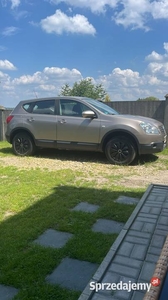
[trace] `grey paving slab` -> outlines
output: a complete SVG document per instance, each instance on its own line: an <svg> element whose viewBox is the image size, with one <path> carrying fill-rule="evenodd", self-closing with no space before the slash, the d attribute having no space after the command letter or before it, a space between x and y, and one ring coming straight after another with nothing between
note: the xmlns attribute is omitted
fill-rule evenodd
<svg viewBox="0 0 168 300"><path fill-rule="evenodd" d="M11 300L18 294L19 290L13 287L9 286L1 285L0 283L0 300Z"/></svg>
<svg viewBox="0 0 168 300"><path fill-rule="evenodd" d="M37 244L38 244L44 247L58 248L62 248L67 243L69 239L73 237L73 234L71 234L66 232L62 232L51 229L48 229L33 242Z"/></svg>
<svg viewBox="0 0 168 300"><path fill-rule="evenodd" d="M124 266L124 265L127 266L131 266L136 268L140 268L142 265L142 261L138 259L135 259L131 257L127 257L127 259L125 259L125 256L123 256L116 254L116 256L114 258L113 262L120 264Z"/></svg>
<svg viewBox="0 0 168 300"><path fill-rule="evenodd" d="M147 281L149 282L152 277L153 274L155 269L156 263L154 262L144 262L140 275L139 280L142 282Z"/></svg>
<svg viewBox="0 0 168 300"><path fill-rule="evenodd" d="M121 300L117 298L112 296L113 295L108 295L97 293L96 295L95 293L92 299L93 300Z"/></svg>
<svg viewBox="0 0 168 300"><path fill-rule="evenodd" d="M51 284L58 284L63 287L72 290L82 291L90 280L97 269L98 268L98 264L91 263L86 261L82 261L75 259L73 259L66 257L61 262L51 274L46 277L46 281Z"/></svg>
<svg viewBox="0 0 168 300"><path fill-rule="evenodd" d="M157 220L157 215L155 214L149 213L151 214L147 213L140 212L139 215L139 217L146 217L144 218L148 217L146 218L151 217L149 218L153 219Z"/></svg>
<svg viewBox="0 0 168 300"><path fill-rule="evenodd" d="M142 245L140 244L147 245L149 244L149 239L145 238L137 237L133 236L128 233L128 234L125 240L128 242L132 242L131 243Z"/></svg>
<svg viewBox="0 0 168 300"><path fill-rule="evenodd" d="M118 222L112 220L102 219L98 219L94 225L92 227L92 231L97 232L105 233L106 234L119 233L122 229L124 227L124 223Z"/></svg>
<svg viewBox="0 0 168 300"><path fill-rule="evenodd" d="M130 243L130 242L123 241L123 242L118 251L118 254L123 255L127 257L130 256L134 247L134 243Z"/></svg>
<svg viewBox="0 0 168 300"><path fill-rule="evenodd" d="M149 214L147 217L139 217L138 215L137 220L137 221L146 222L154 224L156 224L156 220L152 218L151 219Z"/></svg>
<svg viewBox="0 0 168 300"><path fill-rule="evenodd" d="M109 272L111 271L107 272L102 281L102 284L108 284L112 285L110 284L115 283L117 284L120 280L121 275L120 277L120 275L113 272ZM111 295L115 296L115 291L110 288L110 286L104 285L106 286L101 288L103 289L99 290L101 291L99 292L105 296L113 296Z"/></svg>
<svg viewBox="0 0 168 300"><path fill-rule="evenodd" d="M146 257L146 261L151 262L155 262L156 264L159 258L159 255L156 255L148 253Z"/></svg>
<svg viewBox="0 0 168 300"><path fill-rule="evenodd" d="M153 200L157 202L158 204L160 201L161 205L163 203L165 199L164 199L163 195L155 195Z"/></svg>
<svg viewBox="0 0 168 300"><path fill-rule="evenodd" d="M152 207L150 211L150 213L155 214L158 216L160 214L161 210L161 208L159 207Z"/></svg>
<svg viewBox="0 0 168 300"><path fill-rule="evenodd" d="M134 279L138 277L139 271L139 269L138 268L134 268L130 266L125 266L122 264L112 263L109 267L109 271L113 272L117 274L128 276L130 273L133 279L134 277Z"/></svg>
<svg viewBox="0 0 168 300"><path fill-rule="evenodd" d="M161 215L162 216L167 216L168 213L167 212L162 210Z"/></svg>
<svg viewBox="0 0 168 300"><path fill-rule="evenodd" d="M109 271L108 271L103 278L102 283L118 283L120 280L121 275L117 273Z"/></svg>
<svg viewBox="0 0 168 300"><path fill-rule="evenodd" d="M102 296L103 294L104 298L105 299L106 299L105 297L110 297L109 299L130 299L131 296L133 292L134 291L130 291L122 289L122 283L129 285L130 281L131 283L135 283L136 282L134 278L128 276L124 276L118 275L112 272L107 272L107 273L103 280L102 281L102 285L104 282L105 286L102 286L102 289L95 294L97 294ZM114 288L113 285L114 283L118 285L118 287L116 290L116 285ZM108 283L108 288L107 286Z"/></svg>
<svg viewBox="0 0 168 300"><path fill-rule="evenodd" d="M158 224L163 225L168 225L168 218L165 216L160 216L159 221L158 219Z"/></svg>
<svg viewBox="0 0 168 300"><path fill-rule="evenodd" d="M154 234L154 235L151 242L151 246L159 248L162 248L164 244L165 240L165 236L161 236L161 235Z"/></svg>
<svg viewBox="0 0 168 300"><path fill-rule="evenodd" d="M140 238L144 238L149 240L151 237L152 233L150 232L151 233L147 232L143 232L139 231L138 232L135 230L130 229L129 232L129 236L139 237Z"/></svg>
<svg viewBox="0 0 168 300"><path fill-rule="evenodd" d="M115 202L123 204L133 205L134 203L135 205L139 202L139 198L136 198L124 196L120 195L122 196L119 196L118 198Z"/></svg>
<svg viewBox="0 0 168 300"><path fill-rule="evenodd" d="M151 224L153 223L144 222L143 225L142 232L147 232L152 233L154 231L156 224L155 223ZM140 228L139 230L141 230Z"/></svg>
<svg viewBox="0 0 168 300"><path fill-rule="evenodd" d="M168 232L168 226L160 224L157 224L157 229L163 230Z"/></svg>
<svg viewBox="0 0 168 300"><path fill-rule="evenodd" d="M114 294L114 296L118 298L118 299L129 300L132 295L133 292L127 292L124 290L117 290Z"/></svg>
<svg viewBox="0 0 168 300"><path fill-rule="evenodd" d="M134 245L133 249L130 255L131 258L135 258L139 260L144 260L146 255L146 252L148 248L148 245L143 245L137 244L135 245Z"/></svg>
<svg viewBox="0 0 168 300"><path fill-rule="evenodd" d="M156 255L159 255L160 256L162 248L161 250L161 248L157 248L152 246L150 246L148 250L148 253Z"/></svg>
<svg viewBox="0 0 168 300"><path fill-rule="evenodd" d="M98 210L100 206L98 205L89 204L88 202L81 202L72 209L70 210L75 211L81 211L89 213L93 213L97 211Z"/></svg>
<svg viewBox="0 0 168 300"><path fill-rule="evenodd" d="M144 226L144 222L135 220L133 223L131 228L133 229L131 230L141 231Z"/></svg>
<svg viewBox="0 0 168 300"><path fill-rule="evenodd" d="M140 211L142 213L150 213L150 212L152 208L151 207L146 205L147 206L143 206Z"/></svg>
<svg viewBox="0 0 168 300"><path fill-rule="evenodd" d="M167 237L168 231L166 230L156 229L155 232L155 234L165 236L163 237Z"/></svg>
<svg viewBox="0 0 168 300"><path fill-rule="evenodd" d="M146 292L145 291L143 292L135 291L137 292L134 292L132 297L131 300L143 300L144 296Z"/></svg>

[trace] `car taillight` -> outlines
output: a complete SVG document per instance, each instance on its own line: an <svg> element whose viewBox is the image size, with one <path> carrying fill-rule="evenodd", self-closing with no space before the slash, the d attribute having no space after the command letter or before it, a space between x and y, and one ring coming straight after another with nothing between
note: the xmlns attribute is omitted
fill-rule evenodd
<svg viewBox="0 0 168 300"><path fill-rule="evenodd" d="M11 121L14 116L13 115L9 115L6 120L7 125L10 121Z"/></svg>

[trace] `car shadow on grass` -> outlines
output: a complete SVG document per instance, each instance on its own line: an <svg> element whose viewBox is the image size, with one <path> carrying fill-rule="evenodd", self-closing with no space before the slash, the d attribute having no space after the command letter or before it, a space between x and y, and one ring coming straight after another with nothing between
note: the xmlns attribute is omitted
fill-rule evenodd
<svg viewBox="0 0 168 300"><path fill-rule="evenodd" d="M10 147L6 147L0 148L0 153L1 153L5 155L14 155L12 148L13 147L8 146Z"/></svg>
<svg viewBox="0 0 168 300"><path fill-rule="evenodd" d="M64 161L71 160L69 161L86 162L92 162L106 164L110 164L107 159L104 153L100 152L80 151L67 150L49 149L37 149L36 153L35 153L34 157L38 158L57 159ZM146 154L148 155L143 155L139 156L135 159L131 165L138 165L138 164L142 165L147 163L151 163L156 162L158 158L157 153L156 155L152 154ZM11 147L6 147L1 149L0 148L0 153L4 154L5 156L10 155L14 156L14 154Z"/></svg>
<svg viewBox="0 0 168 300"><path fill-rule="evenodd" d="M65 161L66 160L82 162L96 162L105 164L109 164L109 163L106 158L104 153L100 152L81 151L67 150L60 150L54 149L56 150L50 149L40 149L42 150L38 150L35 155L37 157L43 158L58 159Z"/></svg>
<svg viewBox="0 0 168 300"><path fill-rule="evenodd" d="M99 188L99 189L79 187L64 185L53 187L53 192L42 199L34 198L35 203L28 208L12 216L7 215L0 225L0 284L17 288L20 291L14 299L35 299L46 300L57 299L62 300L66 299L73 300L77 300L81 292L68 290L57 285L50 285L46 283L45 278L49 274L59 265L63 258L68 257L94 263L100 264L118 235L114 234L104 234L93 232L91 229L97 219L109 219L125 223L128 219L134 209L135 205L129 205L116 203L115 200L122 195L133 197L141 198L143 193L138 190L126 192L124 188L119 190L111 191ZM48 229L53 229L74 234L73 238L61 249L46 248L32 243ZM82 201L86 201L91 204L95 204L101 206L94 214L82 212L72 211L73 208ZM11 209L10 203L7 209ZM31 199L31 192L29 197Z"/></svg>
<svg viewBox="0 0 168 300"><path fill-rule="evenodd" d="M147 163L152 163L157 161L159 157L158 157L156 153L156 155L152 154L148 154L144 155L138 156L132 164L135 165L143 165Z"/></svg>

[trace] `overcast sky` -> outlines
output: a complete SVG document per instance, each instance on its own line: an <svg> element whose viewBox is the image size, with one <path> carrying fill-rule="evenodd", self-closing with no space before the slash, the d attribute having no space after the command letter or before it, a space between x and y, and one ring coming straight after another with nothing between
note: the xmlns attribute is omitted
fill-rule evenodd
<svg viewBox="0 0 168 300"><path fill-rule="evenodd" d="M102 83L112 101L129 100L135 100L149 96L155 96L162 100L168 91L168 0L40 0L0 0L0 105L7 107L14 107L20 100L41 97L55 96L59 94L62 86L67 83L72 86L74 82L89 77L93 78L94 83Z"/></svg>

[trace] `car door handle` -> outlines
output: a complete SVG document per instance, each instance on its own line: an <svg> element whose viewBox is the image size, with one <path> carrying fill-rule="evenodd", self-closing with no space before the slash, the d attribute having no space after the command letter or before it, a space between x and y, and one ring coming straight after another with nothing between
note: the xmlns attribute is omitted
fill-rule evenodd
<svg viewBox="0 0 168 300"><path fill-rule="evenodd" d="M35 120L32 118L28 118L27 121L32 122Z"/></svg>
<svg viewBox="0 0 168 300"><path fill-rule="evenodd" d="M66 123L66 121L67 120L63 119L59 121L58 122L62 124Z"/></svg>

